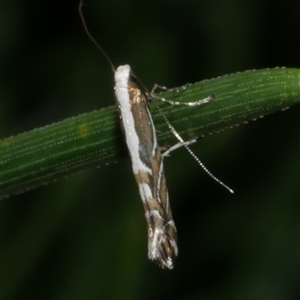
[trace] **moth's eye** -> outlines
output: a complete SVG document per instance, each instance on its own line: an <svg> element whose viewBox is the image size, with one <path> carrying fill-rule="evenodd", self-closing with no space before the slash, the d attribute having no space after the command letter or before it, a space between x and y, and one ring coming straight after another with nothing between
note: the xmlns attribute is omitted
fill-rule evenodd
<svg viewBox="0 0 300 300"><path fill-rule="evenodd" d="M137 79L136 75L132 72L130 70L130 78L136 83L137 83Z"/></svg>

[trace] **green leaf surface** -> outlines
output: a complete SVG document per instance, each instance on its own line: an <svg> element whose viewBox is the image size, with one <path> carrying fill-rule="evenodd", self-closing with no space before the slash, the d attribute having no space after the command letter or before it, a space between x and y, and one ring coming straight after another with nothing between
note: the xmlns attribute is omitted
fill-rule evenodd
<svg viewBox="0 0 300 300"><path fill-rule="evenodd" d="M117 111L115 105L92 112L84 114L64 120L60 122L17 135L0 141L0 198L26 191L36 187L82 171L112 163L126 157L126 150L119 126ZM177 142L158 111L156 104L160 106L171 123L185 140L195 137L199 137L250 121L260 117L289 107L300 102L300 69L277 68L249 71L220 77L189 85L185 91L177 93L175 89L158 94L166 99L187 102L196 101L213 94L215 98L210 103L200 106L194 107L161 105L157 101L151 105L151 110L158 134L160 146L170 146Z"/></svg>

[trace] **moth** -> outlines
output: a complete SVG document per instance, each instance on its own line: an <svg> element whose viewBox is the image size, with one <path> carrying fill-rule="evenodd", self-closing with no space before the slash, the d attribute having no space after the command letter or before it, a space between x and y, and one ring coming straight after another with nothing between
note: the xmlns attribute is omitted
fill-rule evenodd
<svg viewBox="0 0 300 300"><path fill-rule="evenodd" d="M185 143L167 119L165 115L160 111L170 129L180 142L163 153L161 151L157 139L155 126L149 108L150 102L155 99L174 105L184 105L193 106L207 103L213 99L212 95L192 103L184 103L173 101L158 97L154 93L156 88L166 89L156 84L151 92L144 88L132 71L128 64L115 68L109 57L91 35L86 25L82 12L83 1L81 0L79 6L79 11L84 28L87 34L109 63L114 74L114 87L116 103L118 108L121 126L125 139L132 165L132 169L143 205L147 223L148 237L148 258L156 263L163 268L172 269L174 265L174 259L178 255L177 236L177 231L172 215L163 164L163 158L171 152L179 147L184 146L210 176L231 191L228 187L210 173L190 149L188 145L196 141L194 139Z"/></svg>
<svg viewBox="0 0 300 300"><path fill-rule="evenodd" d="M163 164L163 158L157 140L156 131L149 108L149 97L139 86L135 76L131 73L131 69L129 65L124 65L117 68L114 75L115 79L115 89L116 101L120 116L121 123L131 160L133 173L136 181L143 204L148 230L148 258L156 262L163 268L172 269L174 257L178 256L177 237L175 224L173 220L166 183Z"/></svg>

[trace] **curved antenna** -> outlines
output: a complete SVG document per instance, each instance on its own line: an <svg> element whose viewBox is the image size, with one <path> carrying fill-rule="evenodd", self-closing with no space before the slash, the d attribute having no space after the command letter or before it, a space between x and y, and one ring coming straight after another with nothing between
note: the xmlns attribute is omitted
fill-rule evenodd
<svg viewBox="0 0 300 300"><path fill-rule="evenodd" d="M80 17L85 31L87 35L94 44L98 49L104 56L110 65L111 68L114 73L115 71L115 67L111 60L107 54L102 48L91 34L89 31L87 26L85 20L82 10L83 4L84 6L83 0L80 0L79 6L78 8Z"/></svg>
<svg viewBox="0 0 300 300"><path fill-rule="evenodd" d="M231 193L233 194L234 192L231 188L224 183L210 172L203 163L194 153L188 146L190 144L196 141L195 140L195 139L190 142L185 142L181 137L179 134L171 124L165 115L160 107L158 105L158 109L168 126L174 135L179 141L182 144L180 145L186 148L186 149L190 154L196 161L200 166L211 178L222 186L226 189ZM169 151L168 149L165 153L162 154L164 155L168 155L172 150L174 150L179 147L176 146Z"/></svg>

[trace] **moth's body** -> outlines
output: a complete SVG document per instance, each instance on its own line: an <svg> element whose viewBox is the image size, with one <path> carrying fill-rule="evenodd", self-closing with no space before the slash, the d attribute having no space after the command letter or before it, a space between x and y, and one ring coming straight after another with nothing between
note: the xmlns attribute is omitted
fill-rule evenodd
<svg viewBox="0 0 300 300"><path fill-rule="evenodd" d="M173 219L170 207L163 165L163 157L158 146L154 124L149 110L147 96L138 86L134 77L131 73L130 65L124 65L118 67L115 72L115 95L127 146L131 159L133 172L138 186L141 199L143 203L148 229L148 258L155 261L163 268L173 269L173 258L178 255L176 228Z"/></svg>

